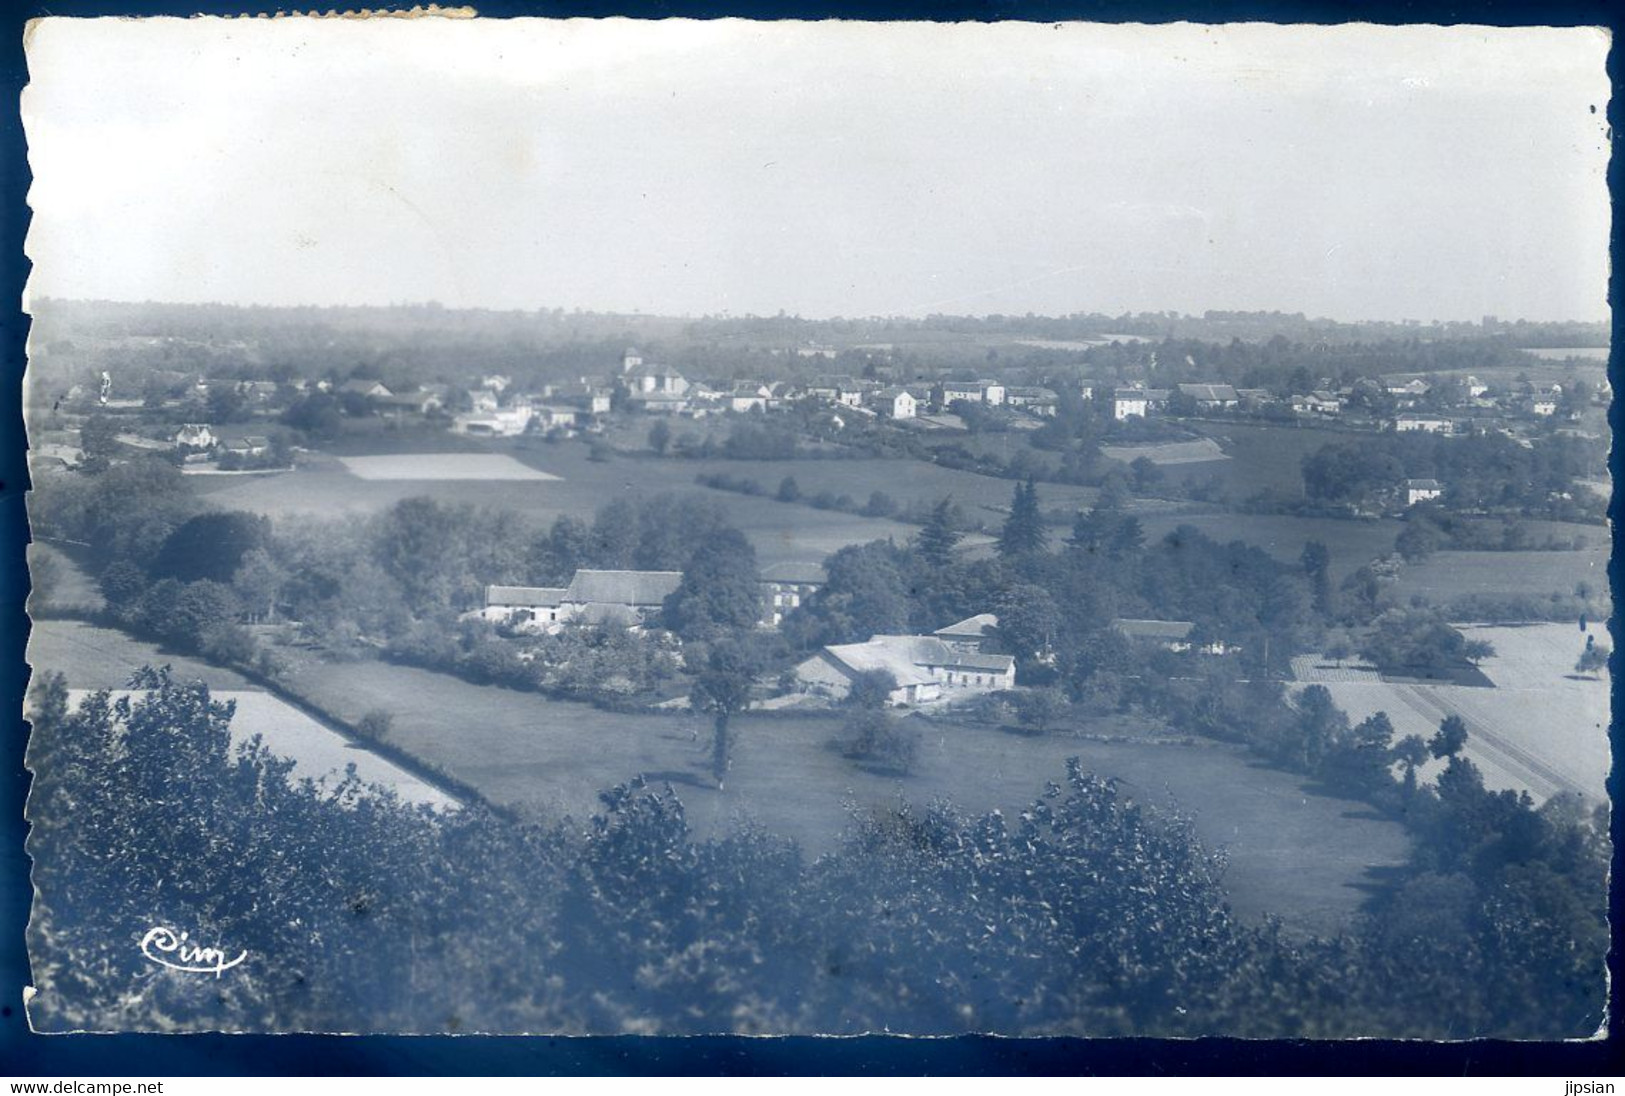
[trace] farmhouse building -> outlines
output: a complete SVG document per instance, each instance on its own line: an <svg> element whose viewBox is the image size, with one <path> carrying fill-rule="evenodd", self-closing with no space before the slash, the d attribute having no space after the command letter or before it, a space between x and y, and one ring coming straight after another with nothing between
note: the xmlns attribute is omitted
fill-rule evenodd
<svg viewBox="0 0 1625 1096"><path fill-rule="evenodd" d="M934 394L937 405L942 408L949 408L953 402L960 400L979 403L984 401L983 385L978 381L940 381L936 387Z"/></svg>
<svg viewBox="0 0 1625 1096"><path fill-rule="evenodd" d="M763 611L762 624L769 627L777 627L787 615L823 586L828 578L821 564L806 562L786 562L770 565L762 569L758 577L763 593Z"/></svg>
<svg viewBox="0 0 1625 1096"><path fill-rule="evenodd" d="M899 387L882 388L872 394L871 401L880 412L890 418L899 420L915 418L918 403L913 394L905 388Z"/></svg>
<svg viewBox="0 0 1625 1096"><path fill-rule="evenodd" d="M566 430L574 428L578 423L582 414L578 408L568 405L544 403L533 406L532 418L539 428L545 430Z"/></svg>
<svg viewBox="0 0 1625 1096"><path fill-rule="evenodd" d="M234 441L226 442L223 447L225 452L240 457L257 457L267 454L270 450L270 444L268 439L262 436L246 436Z"/></svg>
<svg viewBox="0 0 1625 1096"><path fill-rule="evenodd" d="M998 619L996 614L982 613L937 630L932 635L959 653L989 653L995 644Z"/></svg>
<svg viewBox="0 0 1625 1096"><path fill-rule="evenodd" d="M608 413L611 409L612 393L610 389L589 383L584 379L578 382L544 386L541 394L551 404L571 407L586 416L594 416Z"/></svg>
<svg viewBox="0 0 1625 1096"><path fill-rule="evenodd" d="M391 391L380 382L374 380L360 379L351 379L340 386L338 390L342 393L360 396L369 399L386 399L392 395Z"/></svg>
<svg viewBox="0 0 1625 1096"><path fill-rule="evenodd" d="M878 635L863 643L828 646L796 667L796 676L806 690L838 698L845 697L860 674L877 671L888 672L897 683L888 700L895 705L925 704L958 693L983 693L1015 687L1013 656L962 652L934 636Z"/></svg>
<svg viewBox="0 0 1625 1096"><path fill-rule="evenodd" d="M740 384L734 387L727 396L728 410L736 412L748 412L752 410L766 410L773 393L767 385Z"/></svg>
<svg viewBox="0 0 1625 1096"><path fill-rule="evenodd" d="M690 386L689 382L674 370L656 366L642 367L640 367L626 374L627 387L633 395L647 395L656 394L668 396L681 396L689 392Z"/></svg>
<svg viewBox="0 0 1625 1096"><path fill-rule="evenodd" d="M1423 432L1449 434L1453 431L1450 419L1437 416L1413 415L1399 415L1394 421L1394 429L1398 432Z"/></svg>
<svg viewBox="0 0 1625 1096"><path fill-rule="evenodd" d="M1132 387L1115 390L1113 401L1113 417L1120 421L1133 417L1144 417L1165 405L1169 394L1168 390Z"/></svg>
<svg viewBox="0 0 1625 1096"><path fill-rule="evenodd" d="M432 390L421 388L414 392L377 399L380 405L398 415L406 413L421 415L426 415L443 407L443 397Z"/></svg>
<svg viewBox="0 0 1625 1096"><path fill-rule="evenodd" d="M522 631L545 631L547 625L560 621L559 613L567 588L547 588L495 585L486 586L484 607L472 615L491 623L503 625Z"/></svg>
<svg viewBox="0 0 1625 1096"><path fill-rule="evenodd" d="M1406 378L1384 378L1384 384L1386 393L1393 396L1415 398L1426 394L1432 388L1426 381L1418 377Z"/></svg>
<svg viewBox="0 0 1625 1096"><path fill-rule="evenodd" d="M492 585L486 588L485 607L471 615L523 631L550 631L565 623L605 624L632 628L643 624L661 611L666 598L676 590L682 579L682 572L583 569L576 572L568 588L525 587Z"/></svg>
<svg viewBox="0 0 1625 1096"><path fill-rule="evenodd" d="M1240 398L1234 386L1226 384L1182 383L1177 386L1181 395L1193 401L1198 410L1205 411L1232 409L1239 405Z"/></svg>
<svg viewBox="0 0 1625 1096"><path fill-rule="evenodd" d="M184 424L174 437L175 445L181 449L211 449L217 444L217 438L208 424Z"/></svg>
<svg viewBox="0 0 1625 1096"><path fill-rule="evenodd" d="M1343 407L1342 400L1335 395L1322 391L1318 391L1305 395L1295 395L1291 397L1290 406L1295 413L1326 416L1335 416L1341 414Z"/></svg>
<svg viewBox="0 0 1625 1096"><path fill-rule="evenodd" d="M1407 506L1414 506L1420 502L1436 500L1444 494L1444 486L1436 480L1430 479L1406 479L1404 486Z"/></svg>
<svg viewBox="0 0 1625 1096"><path fill-rule="evenodd" d="M1195 627L1194 622L1146 619L1117 618L1111 621L1109 626L1133 644L1158 647L1173 652L1192 651L1194 644L1191 637ZM1201 654L1222 655L1239 649L1227 644L1222 640L1212 640L1200 645Z"/></svg>
<svg viewBox="0 0 1625 1096"><path fill-rule="evenodd" d="M1044 387L1022 386L1010 386L1006 389L1005 403L1012 408L1018 408L1039 416L1052 416L1056 414L1058 405L1058 396L1053 390Z"/></svg>
<svg viewBox="0 0 1625 1096"><path fill-rule="evenodd" d="M512 436L522 434L526 431L535 415L535 409L526 401L507 409L482 411L454 416L450 429L455 433L477 436Z"/></svg>

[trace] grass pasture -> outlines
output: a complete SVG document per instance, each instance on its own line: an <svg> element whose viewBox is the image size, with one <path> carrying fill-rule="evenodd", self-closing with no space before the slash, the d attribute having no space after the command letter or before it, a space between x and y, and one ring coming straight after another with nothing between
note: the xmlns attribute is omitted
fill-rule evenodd
<svg viewBox="0 0 1625 1096"><path fill-rule="evenodd" d="M1238 502L1266 490L1288 499L1303 499L1302 465L1304 460L1327 445L1358 439L1350 433L1309 424L1264 424L1241 422L1191 421L1183 425L1218 444L1229 460L1222 463L1168 467L1165 474L1183 478L1202 478L1217 476L1224 490Z"/></svg>
<svg viewBox="0 0 1625 1096"><path fill-rule="evenodd" d="M596 792L639 774L675 786L698 836L716 835L741 818L795 838L812 854L829 848L847 820L849 806L868 808L947 797L968 812L1001 811L1011 819L1063 773L1065 758L1078 755L1096 773L1120 777L1139 800L1163 807L1171 799L1194 817L1203 839L1231 856L1226 882L1238 911L1253 918L1274 911L1297 930L1331 932L1347 924L1372 882L1367 870L1400 863L1409 845L1399 825L1375 818L1359 804L1312 794L1292 775L1258 765L1237 748L1219 744L1145 740L1100 742L1065 735L1025 738L990 728L927 723L917 774L904 778L864 771L825 746L838 729L838 717L773 718L753 715L735 719L735 762L722 793L707 776L710 721L700 714L621 715L391 664L371 662L346 665L306 664L297 670L301 686L350 717L377 706L394 713L391 742L414 755L443 767L499 802L583 820L597 809Z"/></svg>
<svg viewBox="0 0 1625 1096"><path fill-rule="evenodd" d="M1316 540L1326 545L1331 555L1331 571L1334 583L1377 557L1391 553L1402 524L1392 519L1364 520L1301 517L1290 515L1216 512L1207 514L1157 513L1139 517L1148 541L1163 537L1181 525L1190 525L1222 544L1237 540L1256 546L1282 562L1297 564L1307 542Z"/></svg>
<svg viewBox="0 0 1625 1096"><path fill-rule="evenodd" d="M1002 522L1011 502L1017 481L977 474L920 460L866 459L767 461L700 461L658 462L675 466L691 482L697 474L721 474L756 479L771 494L785 476L793 476L804 498L822 492L848 495L862 506L876 490L885 493L902 505L913 503L929 505L950 495L973 521ZM1099 493L1093 488L1044 482L1037 485L1041 509L1078 510L1090 507Z"/></svg>
<svg viewBox="0 0 1625 1096"><path fill-rule="evenodd" d="M1384 597L1396 604L1408 604L1414 596L1439 605L1470 594L1504 597L1572 595L1578 583L1588 583L1593 591L1605 593L1608 589L1607 568L1610 553L1605 529L1592 529L1593 542L1580 551L1523 551L1519 552L1469 551L1439 551L1420 562L1403 566L1396 581L1386 588Z"/></svg>
<svg viewBox="0 0 1625 1096"><path fill-rule="evenodd" d="M119 689L127 686L132 672L143 665L171 665L177 680L202 681L212 689L239 691L253 689L252 684L239 674L184 655L175 654L117 631L77 620L34 619L25 656L36 675L48 671L63 672L71 689Z"/></svg>

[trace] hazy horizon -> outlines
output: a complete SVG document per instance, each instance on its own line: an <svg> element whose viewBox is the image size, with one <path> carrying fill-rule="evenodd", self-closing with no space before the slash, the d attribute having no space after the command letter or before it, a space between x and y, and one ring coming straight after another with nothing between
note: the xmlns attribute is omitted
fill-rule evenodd
<svg viewBox="0 0 1625 1096"><path fill-rule="evenodd" d="M994 318L1048 320L1064 319L1076 315L1099 315L1108 319L1139 318L1163 315L1188 320L1203 320L1205 312L1243 312L1255 315L1303 316L1303 322L1345 325L1413 324L1424 327L1463 324L1479 325L1484 318L1450 319L1321 316L1290 308L1264 308L1247 310L1207 309L1191 312L1152 308L1110 314L1083 306L1070 313L945 312L913 315L893 314L808 316L786 310L771 312L749 312L669 313L541 304L530 307L495 307L479 305L450 305L434 300L341 303L196 300L121 299L77 297L40 297L33 295L28 305L54 303L85 305L259 309L286 310L363 309L438 309L451 312L484 312L496 314L530 315L558 311L590 315L685 321L790 319L813 323L844 322L924 322L934 317L980 319ZM1585 319L1574 317L1533 318L1514 315L1493 316L1498 323L1562 326L1608 324L1611 317Z"/></svg>
<svg viewBox="0 0 1625 1096"><path fill-rule="evenodd" d="M291 307L416 305L507 311L547 309L683 318L795 315L805 319L1148 312L1277 311L1345 322L1597 321L1607 319L1607 32L1578 28L878 24L717 21L50 19L33 27L23 108L33 170L30 298Z"/></svg>

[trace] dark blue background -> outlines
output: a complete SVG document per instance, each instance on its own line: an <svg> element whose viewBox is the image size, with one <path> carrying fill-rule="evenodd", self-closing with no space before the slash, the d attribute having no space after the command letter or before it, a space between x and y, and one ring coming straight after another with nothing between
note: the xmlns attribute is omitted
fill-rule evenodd
<svg viewBox="0 0 1625 1096"><path fill-rule="evenodd" d="M21 987L29 982L24 934L30 901L22 810L27 791L21 716L9 715L0 752L0 871L0 1076L504 1074L1177 1075L1480 1075L1541 1074L1574 1077L1625 1074L1617 1037L1589 1044L1280 1043L1209 1041L847 1038L742 1039L231 1036L32 1036L21 1011ZM1290 0L997 0L734 0L569 0L553 4L475 0L481 15L809 18L1153 22L1230 21L1604 25L1619 30L1625 0L1560 0L1544 3L1492 0L1357 4ZM21 248L28 221L26 149L16 102L26 76L21 34L26 19L47 15L226 14L277 10L273 6L247 3L0 2L0 94L6 101L0 115L0 345L4 368L0 397L0 711L19 714L26 682L25 451L20 399L27 321L19 307L28 269ZM1618 949L1621 902L1619 850L1625 830L1616 812L1613 914ZM1620 60L1609 59L1615 94L1609 123L1620 123ZM1612 250L1616 272L1625 256L1617 205ZM1621 191L1621 167L1615 162L1608 173L1613 194ZM1619 1002L1621 965L1611 956L1615 1003ZM1609 569L1617 605L1621 597L1617 557ZM1611 459L1616 480L1625 461L1617 451ZM1614 345L1625 346L1616 316ZM1620 432L1617 406L1610 422Z"/></svg>

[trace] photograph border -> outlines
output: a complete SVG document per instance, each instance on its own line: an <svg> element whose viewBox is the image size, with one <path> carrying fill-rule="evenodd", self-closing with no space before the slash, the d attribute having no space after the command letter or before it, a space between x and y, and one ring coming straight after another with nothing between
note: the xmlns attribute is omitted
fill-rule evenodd
<svg viewBox="0 0 1625 1096"><path fill-rule="evenodd" d="M39 1036L30 1033L21 1003L28 970L24 935L31 899L22 814L29 781L22 761L26 729L19 717L4 740L4 907L0 914L0 1073L14 1076L361 1075L1054 1075L1621 1075L1625 1070L1618 1024L1605 1039L1582 1043L1254 1042L1233 1039L1171 1040L849 1037L382 1037L181 1035ZM1620 31L1622 6L1600 0L1547 3L1445 2L1338 4L1281 0L973 3L966 0L759 0L730 4L684 0L579 0L547 5L500 0L472 5L484 16L835 18L969 21L1232 22L1481 23L1495 25L1595 25ZM21 400L28 318L19 308L28 270L22 247L28 223L26 149L16 98L27 80L22 41L25 21L36 16L271 14L276 5L208 2L183 4L144 2L10 5L0 68L10 105L0 114L4 161L4 299L0 320L7 374L0 407L6 444L0 454L0 542L3 546L4 701L20 714L28 673L23 654L27 636L24 487L28 483ZM1615 945L1610 957L1610 1012L1620 998L1621 848L1625 827L1616 811L1612 825L1615 855L1610 909ZM1615 52L1608 63L1614 92L1608 119L1616 131L1621 121L1621 60ZM1616 208L1610 251L1615 272L1625 260L1625 237ZM1616 550L1608 568L1617 600L1621 567ZM1622 189L1622 168L1610 162L1610 195ZM1617 480L1625 461L1616 447L1609 464ZM1614 315L1614 345L1625 345L1620 318ZM1620 696L1615 692L1612 735L1618 735ZM1608 419L1617 435L1622 412L1615 406ZM1620 787L1614 772L1607 787L1616 798ZM404 11L410 3L377 6Z"/></svg>

